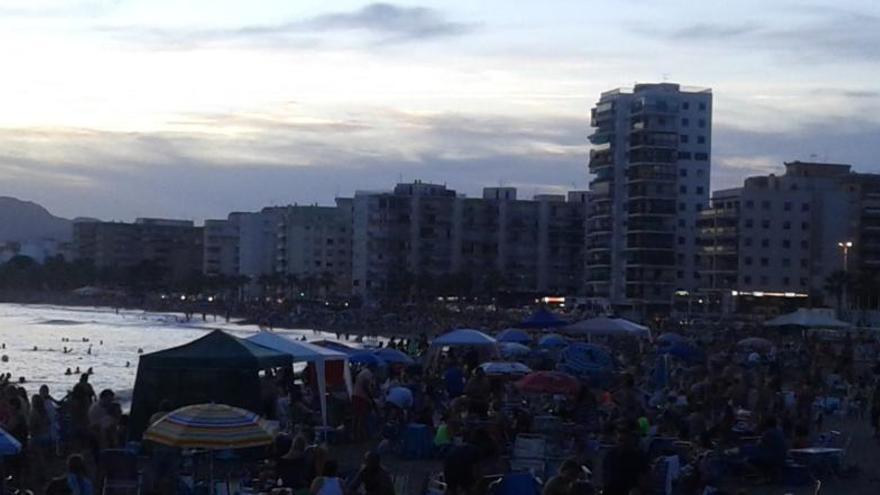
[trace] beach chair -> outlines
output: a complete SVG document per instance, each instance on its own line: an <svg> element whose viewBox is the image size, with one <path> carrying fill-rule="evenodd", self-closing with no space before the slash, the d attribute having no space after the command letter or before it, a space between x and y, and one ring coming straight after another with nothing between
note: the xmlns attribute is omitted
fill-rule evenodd
<svg viewBox="0 0 880 495"><path fill-rule="evenodd" d="M515 472L527 472L539 478L543 479L546 472L546 458L547 450L545 437L541 435L529 434L518 434L514 442L513 453L510 463L511 470Z"/></svg>
<svg viewBox="0 0 880 495"><path fill-rule="evenodd" d="M100 467L102 474L102 495L139 495L141 486L141 475L138 469L138 460L137 455L126 449L107 449L100 452Z"/></svg>

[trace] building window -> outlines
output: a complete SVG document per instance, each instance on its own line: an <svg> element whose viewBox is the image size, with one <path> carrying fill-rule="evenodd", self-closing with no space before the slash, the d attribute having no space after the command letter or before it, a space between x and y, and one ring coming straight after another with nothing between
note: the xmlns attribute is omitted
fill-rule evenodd
<svg viewBox="0 0 880 495"><path fill-rule="evenodd" d="M657 120L659 126L665 126L666 124L666 119L663 117L659 117Z"/></svg>
<svg viewBox="0 0 880 495"><path fill-rule="evenodd" d="M694 158L695 156L695 160L700 161L707 161L708 159L708 154L706 153L695 153Z"/></svg>
<svg viewBox="0 0 880 495"><path fill-rule="evenodd" d="M680 245L684 245L685 243L685 238L680 236L677 240L679 246Z"/></svg>
<svg viewBox="0 0 880 495"><path fill-rule="evenodd" d="M791 247L791 241L787 239L786 239L782 241L782 247L786 249L790 249Z"/></svg>
<svg viewBox="0 0 880 495"><path fill-rule="evenodd" d="M743 278L743 282L744 284L749 285L752 283L752 279L751 276L744 276Z"/></svg>
<svg viewBox="0 0 880 495"><path fill-rule="evenodd" d="M744 246L749 247L753 246L752 245L752 239L751 237L748 237L744 238Z"/></svg>
<svg viewBox="0 0 880 495"><path fill-rule="evenodd" d="M791 222L789 221L784 221L783 224L783 229L786 230L790 230L791 228Z"/></svg>
<svg viewBox="0 0 880 495"><path fill-rule="evenodd" d="M782 281L784 286L788 286L790 283L790 278L788 277L783 277Z"/></svg>
<svg viewBox="0 0 880 495"><path fill-rule="evenodd" d="M744 264L747 266L752 266L753 262L753 261L752 257L745 257L744 260Z"/></svg>
<svg viewBox="0 0 880 495"><path fill-rule="evenodd" d="M682 184L679 188L679 193L682 194L686 194L687 192L687 186L683 185Z"/></svg>
<svg viewBox="0 0 880 495"><path fill-rule="evenodd" d="M680 135L680 142L683 143L688 143L689 141L689 136L685 134L681 134L683 135Z"/></svg>
<svg viewBox="0 0 880 495"><path fill-rule="evenodd" d="M702 168L698 168L696 171L696 176L699 177L703 177L704 175L704 171Z"/></svg>
<svg viewBox="0 0 880 495"><path fill-rule="evenodd" d="M787 202L784 202L784 208L783 206L784 211L791 211L792 205L793 204L789 201L785 201Z"/></svg>
<svg viewBox="0 0 880 495"><path fill-rule="evenodd" d="M790 259L788 258L783 258L781 261L782 268L783 267L790 267Z"/></svg>
<svg viewBox="0 0 880 495"><path fill-rule="evenodd" d="M705 119L699 119L698 122L698 127L700 128L704 128L706 127L706 123Z"/></svg>
<svg viewBox="0 0 880 495"><path fill-rule="evenodd" d="M799 282L801 287L807 287L807 279L805 278L800 278Z"/></svg>
<svg viewBox="0 0 880 495"><path fill-rule="evenodd" d="M762 220L762 228L767 229L771 228L770 227L770 220L768 219L764 219L766 220Z"/></svg>
<svg viewBox="0 0 880 495"><path fill-rule="evenodd" d="M770 201L764 200L761 204L762 209L767 210L771 209L771 205Z"/></svg>
<svg viewBox="0 0 880 495"><path fill-rule="evenodd" d="M760 278L760 282L762 286L766 286L769 282L769 280L767 276L761 276Z"/></svg>
<svg viewBox="0 0 880 495"><path fill-rule="evenodd" d="M703 208L703 204L701 203L695 203L694 206L695 211L697 212L701 212Z"/></svg>
<svg viewBox="0 0 880 495"><path fill-rule="evenodd" d="M745 228L753 228L753 220L751 219L746 219L745 222Z"/></svg>
<svg viewBox="0 0 880 495"><path fill-rule="evenodd" d="M800 261L800 266L805 269L809 267L809 264L808 259L804 258L803 257Z"/></svg>
<svg viewBox="0 0 880 495"><path fill-rule="evenodd" d="M764 257L763 256L760 260L760 264L762 267L766 267L769 266L769 262L768 258Z"/></svg>
<svg viewBox="0 0 880 495"><path fill-rule="evenodd" d="M682 117L681 122L682 127L688 127L689 125L689 119L687 118L683 118Z"/></svg>
<svg viewBox="0 0 880 495"><path fill-rule="evenodd" d="M752 209L754 206L754 202L751 200L747 200L745 203L745 207L749 209Z"/></svg>
<svg viewBox="0 0 880 495"><path fill-rule="evenodd" d="M679 176L682 177L686 177L688 176L688 172L687 169L683 168L681 169L679 169Z"/></svg>
<svg viewBox="0 0 880 495"><path fill-rule="evenodd" d="M678 210L682 212L686 211L686 204L684 203L679 203L678 208Z"/></svg>
<svg viewBox="0 0 880 495"><path fill-rule="evenodd" d="M682 101L681 108L684 110L688 110L689 108L689 102L685 101L683 103Z"/></svg>
<svg viewBox="0 0 880 495"><path fill-rule="evenodd" d="M808 249L809 245L807 240L802 240L800 243L801 248L804 249Z"/></svg>
<svg viewBox="0 0 880 495"><path fill-rule="evenodd" d="M765 238L763 240L762 238L761 246L764 248L768 248L770 243L769 244L769 239Z"/></svg>
<svg viewBox="0 0 880 495"><path fill-rule="evenodd" d="M678 159L683 160L690 160L692 156L690 152L683 151L679 151L677 155Z"/></svg>
<svg viewBox="0 0 880 495"><path fill-rule="evenodd" d="M676 275L678 279L683 279L684 277L684 271L678 270L680 271L677 271Z"/></svg>
<svg viewBox="0 0 880 495"><path fill-rule="evenodd" d="M698 105L699 110L704 111L706 110L706 103L702 102L701 101Z"/></svg>
<svg viewBox="0 0 880 495"><path fill-rule="evenodd" d="M679 219L678 222L678 226L684 228L686 225L686 223L684 219Z"/></svg>
<svg viewBox="0 0 880 495"><path fill-rule="evenodd" d="M697 138L697 144L705 144L706 140L705 136L701 135L700 134Z"/></svg>
<svg viewBox="0 0 880 495"><path fill-rule="evenodd" d="M801 207L801 211L804 212L805 212L809 211L810 207L810 204L808 203L802 203Z"/></svg>
<svg viewBox="0 0 880 495"><path fill-rule="evenodd" d="M809 230L809 222L802 222L801 225L801 229L804 230Z"/></svg>

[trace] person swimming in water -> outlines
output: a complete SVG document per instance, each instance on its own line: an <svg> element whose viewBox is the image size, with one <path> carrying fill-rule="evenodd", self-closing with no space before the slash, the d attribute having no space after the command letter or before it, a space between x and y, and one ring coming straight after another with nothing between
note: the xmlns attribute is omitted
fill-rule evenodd
<svg viewBox="0 0 880 495"><path fill-rule="evenodd" d="M72 368L67 368L65 375L68 376L72 375L73 373L71 369Z"/></svg>

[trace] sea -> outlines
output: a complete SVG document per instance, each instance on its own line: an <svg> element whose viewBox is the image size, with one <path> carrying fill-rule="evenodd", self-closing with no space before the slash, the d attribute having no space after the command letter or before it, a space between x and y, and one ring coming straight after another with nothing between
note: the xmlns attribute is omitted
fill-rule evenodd
<svg viewBox="0 0 880 495"><path fill-rule="evenodd" d="M76 384L80 374L92 369L91 382L95 390L112 389L124 406L130 401L140 355L184 344L197 338L214 329L221 329L240 337L246 337L260 330L257 326L228 323L221 318L215 319L210 314L204 322L199 315L187 322L182 314L174 314L96 307L66 307L42 305L0 304L0 373L11 373L12 381L19 382L32 395L45 383L55 398L60 399ZM335 335L300 329L282 331L295 339L305 335L308 340L328 339L335 340Z"/></svg>

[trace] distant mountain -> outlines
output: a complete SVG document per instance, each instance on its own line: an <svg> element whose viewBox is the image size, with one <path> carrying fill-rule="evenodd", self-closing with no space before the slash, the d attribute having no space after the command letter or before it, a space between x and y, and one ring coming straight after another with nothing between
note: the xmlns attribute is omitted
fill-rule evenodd
<svg viewBox="0 0 880 495"><path fill-rule="evenodd" d="M42 206L34 202L24 201L11 197L0 196L0 242L17 241L24 241L43 238L53 238L59 240L70 240L72 236L72 224L70 220L54 216Z"/></svg>

